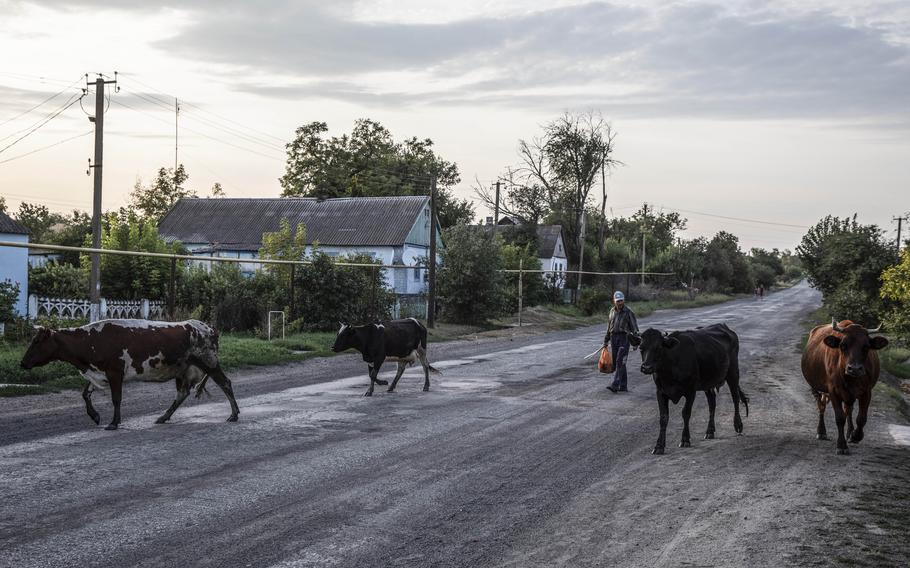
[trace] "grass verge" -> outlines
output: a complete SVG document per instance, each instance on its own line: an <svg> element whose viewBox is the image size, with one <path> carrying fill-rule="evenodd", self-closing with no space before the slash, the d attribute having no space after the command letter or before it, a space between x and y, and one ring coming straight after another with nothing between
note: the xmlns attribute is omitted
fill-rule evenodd
<svg viewBox="0 0 910 568"><path fill-rule="evenodd" d="M691 299L684 293L673 293L669 297L652 300L629 302L629 305L639 318L646 317L661 309L687 309L708 306L722 303L736 299L748 297L746 294L731 295L716 293L702 293Z"/></svg>

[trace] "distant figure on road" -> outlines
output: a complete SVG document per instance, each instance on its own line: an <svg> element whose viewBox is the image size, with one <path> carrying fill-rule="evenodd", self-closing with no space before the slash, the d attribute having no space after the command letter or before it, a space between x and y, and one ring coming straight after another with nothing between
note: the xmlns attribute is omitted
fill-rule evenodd
<svg viewBox="0 0 910 568"><path fill-rule="evenodd" d="M620 291L615 291L613 299L614 304L609 313L608 329L604 341L604 348L610 348L615 366L615 370L613 382L608 388L611 392L628 392L626 361L630 347L629 335L638 335L639 331L636 317L630 308L626 307L624 303L624 294Z"/></svg>
<svg viewBox="0 0 910 568"><path fill-rule="evenodd" d="M760 300L763 299L764 293L764 286L760 284L758 288L758 295Z"/></svg>

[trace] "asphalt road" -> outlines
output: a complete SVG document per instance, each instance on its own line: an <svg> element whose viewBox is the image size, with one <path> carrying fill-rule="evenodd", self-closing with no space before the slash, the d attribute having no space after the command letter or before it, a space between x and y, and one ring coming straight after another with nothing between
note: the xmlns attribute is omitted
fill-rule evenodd
<svg viewBox="0 0 910 568"><path fill-rule="evenodd" d="M875 398L865 440L847 456L835 456L834 441L815 441L815 405L801 376L796 346L804 314L818 305L818 294L803 285L757 300L748 299L695 310L662 312L641 321L642 326L671 330L724 321L741 336L742 385L753 401L742 437L733 431L731 398L725 388L718 398L717 440L702 440L707 406L702 396L694 404L692 448L678 448L681 406L672 407L666 456L650 455L658 430L653 382L636 371L641 357L631 355L630 394L612 394L592 361L583 360L602 340L603 326L527 337L431 344L430 358L443 372L423 394L417 370L409 370L393 395L378 389L373 399L360 397L366 386L365 365L351 355L232 376L241 410L239 423L224 423L230 409L221 394L182 407L169 425L152 424L174 396L171 385L128 385L124 397L122 430L108 433L88 420L77 393L0 400L0 566L216 566L237 567L372 566L906 566L910 553L910 450L891 435L898 418L879 410ZM103 426L110 418L110 405L99 392L96 399Z"/></svg>

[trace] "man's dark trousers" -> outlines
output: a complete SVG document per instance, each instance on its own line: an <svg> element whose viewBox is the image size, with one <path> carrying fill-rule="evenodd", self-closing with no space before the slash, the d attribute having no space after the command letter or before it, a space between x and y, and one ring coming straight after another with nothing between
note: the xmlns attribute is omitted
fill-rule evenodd
<svg viewBox="0 0 910 568"><path fill-rule="evenodd" d="M626 333L613 333L610 340L611 348L611 352L614 362L615 370L613 382L611 386L616 389L627 390L627 376L626 361L630 347L629 339Z"/></svg>

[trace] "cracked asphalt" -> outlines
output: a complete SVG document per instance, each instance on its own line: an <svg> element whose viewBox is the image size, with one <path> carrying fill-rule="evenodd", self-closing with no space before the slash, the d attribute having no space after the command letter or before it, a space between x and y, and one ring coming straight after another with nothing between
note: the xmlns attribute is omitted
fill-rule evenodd
<svg viewBox="0 0 910 568"><path fill-rule="evenodd" d="M122 430L108 433L88 420L77 392L0 400L0 566L107 567L146 566L302 567L311 566L906 566L910 551L910 449L890 433L901 420L873 404L866 439L847 456L835 456L834 441L815 441L815 405L799 370L798 342L803 317L819 304L819 295L804 284L757 300L745 299L700 309L658 312L639 324L669 331L724 321L741 336L742 387L752 400L743 436L734 434L731 398L725 388L718 397L717 440L701 440L707 422L705 397L697 398L692 416L693 447L679 448L681 406L672 406L666 456L650 455L658 430L653 381L638 372L639 354L630 355L630 393L613 394L587 355L601 343L605 326L527 336L430 344L429 359L442 371L425 394L418 369L409 369L393 395L378 389L373 399L360 396L367 386L366 366L353 354L231 375L241 410L239 423L224 423L230 408L221 393L183 405L168 425L152 424L174 397L173 385L128 384L124 393ZM103 422L110 418L110 402L100 392L94 397Z"/></svg>

